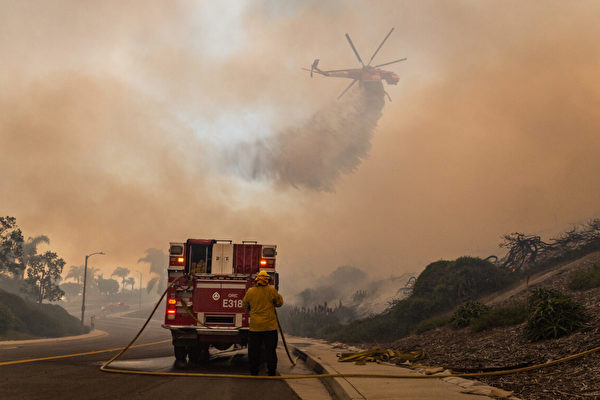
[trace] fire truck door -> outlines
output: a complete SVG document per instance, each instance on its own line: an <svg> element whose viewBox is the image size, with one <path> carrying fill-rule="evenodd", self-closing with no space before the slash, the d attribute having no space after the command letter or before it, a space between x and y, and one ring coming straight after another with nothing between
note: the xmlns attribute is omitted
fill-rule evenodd
<svg viewBox="0 0 600 400"><path fill-rule="evenodd" d="M212 260L212 274L222 275L231 274L233 273L233 244L225 243L216 243L213 245Z"/></svg>

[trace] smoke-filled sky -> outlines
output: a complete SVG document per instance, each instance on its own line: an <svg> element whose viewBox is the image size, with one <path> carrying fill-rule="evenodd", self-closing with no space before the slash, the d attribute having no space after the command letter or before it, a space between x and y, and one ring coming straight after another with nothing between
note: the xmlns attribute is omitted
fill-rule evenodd
<svg viewBox="0 0 600 400"><path fill-rule="evenodd" d="M283 289L286 281L299 285L343 265L357 266L375 277L421 270L430 261L463 255L486 256L495 253L502 234L519 231L549 236L600 214L600 3L596 1L311 1L152 2L6 1L0 4L0 214L15 216L26 236L49 235L51 247L71 265L82 264L85 254L101 250L108 256L93 258L93 265L111 273L117 265L148 272L148 265L136 264L147 248L167 249L168 242L196 238L250 239L278 244ZM357 84L341 103L335 99L349 81L309 75L300 69L320 57L323 70L360 66L343 35L347 32L366 61L392 26L395 30L377 56L376 64L407 57L407 61L385 67L401 76L397 86L384 85L393 102L386 101L379 118L344 135L348 122L334 122L361 92ZM326 118L325 137L317 133Z"/></svg>

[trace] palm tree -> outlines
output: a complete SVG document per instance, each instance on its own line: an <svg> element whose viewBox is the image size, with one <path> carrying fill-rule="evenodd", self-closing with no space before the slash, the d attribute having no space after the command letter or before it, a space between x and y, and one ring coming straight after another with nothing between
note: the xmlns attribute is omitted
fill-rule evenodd
<svg viewBox="0 0 600 400"><path fill-rule="evenodd" d="M138 263L145 262L150 264L150 272L157 275L149 280L146 287L148 294L156 284L157 287L157 293L160 294L165 290L167 282L167 276L166 272L168 260L168 255L163 252L162 250L154 248L150 248L145 251L146 253L145 257L138 259Z"/></svg>
<svg viewBox="0 0 600 400"><path fill-rule="evenodd" d="M84 266L70 266L69 272L68 273L65 278L65 280L72 278L76 281L77 284L80 284L83 280L84 270Z"/></svg>
<svg viewBox="0 0 600 400"><path fill-rule="evenodd" d="M125 283L126 277L130 274L130 270L127 268L121 267L117 267L110 276L117 276L121 278L122 280L122 290L124 290Z"/></svg>
<svg viewBox="0 0 600 400"><path fill-rule="evenodd" d="M22 261L22 267L18 274L20 274L19 279L23 279L26 268L31 265L31 261L37 254L37 248L39 244L44 243L49 244L49 238L45 235L41 235L34 237L29 237L22 245L23 254Z"/></svg>
<svg viewBox="0 0 600 400"><path fill-rule="evenodd" d="M69 271L64 279L66 280L71 279L75 280L77 285L82 285L84 277L84 266L70 266ZM99 268L95 268L88 265L87 272L87 278L86 276L87 281L94 282L94 277L99 270ZM89 288L89 283L86 287Z"/></svg>
<svg viewBox="0 0 600 400"><path fill-rule="evenodd" d="M92 283L92 287L98 288L98 284L96 279L95 278L97 274L100 270L101 269L89 266L88 265L87 272L86 281L88 282L86 286L89 290L90 286L90 282Z"/></svg>
<svg viewBox="0 0 600 400"><path fill-rule="evenodd" d="M130 277L125 280L125 284L130 285L131 285L131 290L133 293L135 283L135 279L132 277Z"/></svg>

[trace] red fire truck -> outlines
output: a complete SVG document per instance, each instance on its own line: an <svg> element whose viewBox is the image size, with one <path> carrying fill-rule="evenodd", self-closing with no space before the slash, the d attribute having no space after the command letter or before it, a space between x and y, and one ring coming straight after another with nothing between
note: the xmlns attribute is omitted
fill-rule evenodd
<svg viewBox="0 0 600 400"><path fill-rule="evenodd" d="M169 253L168 280L171 285L167 292L165 319L163 327L171 331L177 366L185 365L187 356L192 364L208 361L209 355L209 346L224 350L234 345L246 346L248 334L249 316L241 304L247 289L251 287L256 274L263 270L273 277L271 283L278 289L278 275L275 271L277 250L275 245L263 245L251 240L234 243L230 240L200 239L189 239L185 242L171 242Z"/></svg>

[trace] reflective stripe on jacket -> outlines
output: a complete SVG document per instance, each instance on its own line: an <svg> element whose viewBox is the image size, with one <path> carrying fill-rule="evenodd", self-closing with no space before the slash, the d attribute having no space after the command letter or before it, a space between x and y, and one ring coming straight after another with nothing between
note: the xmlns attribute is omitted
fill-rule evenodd
<svg viewBox="0 0 600 400"><path fill-rule="evenodd" d="M274 306L279 307L283 304L283 298L272 285L260 286L258 285L249 289L243 298L244 306L250 310L250 324L249 329L252 331L270 331L278 329Z"/></svg>

